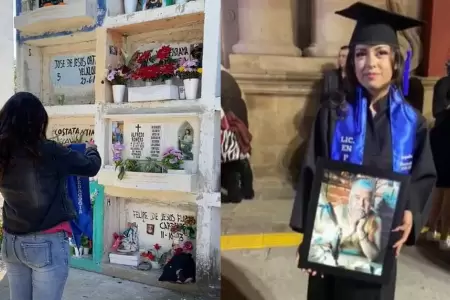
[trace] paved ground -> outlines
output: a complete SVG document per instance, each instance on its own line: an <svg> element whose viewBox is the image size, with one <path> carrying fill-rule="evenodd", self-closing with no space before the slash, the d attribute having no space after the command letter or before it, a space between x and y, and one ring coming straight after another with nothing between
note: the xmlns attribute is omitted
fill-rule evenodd
<svg viewBox="0 0 450 300"><path fill-rule="evenodd" d="M276 199L274 200L244 200L238 204L223 204L221 208L222 221L221 225L222 235L248 234L263 233L271 233L292 232L288 225L292 209L293 201L289 200Z"/></svg>
<svg viewBox="0 0 450 300"><path fill-rule="evenodd" d="M106 276L79 270L71 269L68 282L64 294L63 300L78 300L82 299L97 300L201 300L199 298L188 296L161 288L147 286L142 284L122 280ZM9 293L8 282L5 270L0 261L0 299L5 300L9 299Z"/></svg>
<svg viewBox="0 0 450 300"><path fill-rule="evenodd" d="M297 269L294 263L295 248L274 248L270 249L222 252L222 299L245 300L306 300L306 293L307 277ZM449 300L449 289L450 267L435 264L427 259L415 248L409 248L399 257L396 300L413 300L417 299L436 300Z"/></svg>

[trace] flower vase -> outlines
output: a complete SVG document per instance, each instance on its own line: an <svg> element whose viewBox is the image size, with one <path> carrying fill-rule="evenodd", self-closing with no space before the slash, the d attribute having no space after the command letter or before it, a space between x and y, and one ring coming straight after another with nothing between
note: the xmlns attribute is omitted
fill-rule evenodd
<svg viewBox="0 0 450 300"><path fill-rule="evenodd" d="M160 266L159 262L155 261L150 261L151 265L152 265L152 269L161 269L161 264Z"/></svg>
<svg viewBox="0 0 450 300"><path fill-rule="evenodd" d="M128 14L136 12L137 8L138 0L124 0L124 3L125 13Z"/></svg>
<svg viewBox="0 0 450 300"><path fill-rule="evenodd" d="M124 85L113 85L112 87L113 97L114 103L123 103L124 98L125 94L126 86Z"/></svg>
<svg viewBox="0 0 450 300"><path fill-rule="evenodd" d="M166 85L172 85L173 84L173 80L172 79L168 79L164 81Z"/></svg>
<svg viewBox="0 0 450 300"><path fill-rule="evenodd" d="M90 248L84 247L83 250L83 254L84 256L88 256L89 254Z"/></svg>
<svg viewBox="0 0 450 300"><path fill-rule="evenodd" d="M185 95L187 100L193 100L197 99L198 90L199 84L199 78L192 78L190 79L185 79L183 80L185 89Z"/></svg>

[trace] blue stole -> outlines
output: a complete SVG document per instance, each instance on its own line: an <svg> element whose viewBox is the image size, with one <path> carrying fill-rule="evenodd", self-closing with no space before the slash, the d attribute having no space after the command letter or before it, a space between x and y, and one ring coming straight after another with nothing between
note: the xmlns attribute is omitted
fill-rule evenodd
<svg viewBox="0 0 450 300"><path fill-rule="evenodd" d="M77 214L77 219L71 221L71 227L73 235L73 238L77 246L80 247L82 234L86 236L91 240L93 236L93 221L91 205L89 185L89 178L87 177L69 176L67 180L67 189L68 197L71 199ZM75 151L84 153L86 149L86 144L72 144L68 147Z"/></svg>
<svg viewBox="0 0 450 300"><path fill-rule="evenodd" d="M362 165L363 163L367 120L368 106L368 102L362 93L362 89L358 87L356 103L352 104L348 103L343 118L337 121L332 143L331 152L331 160L348 162L353 164ZM389 94L389 102L391 133L392 140L393 160L393 171L398 173L409 174L412 167L414 147L417 127L417 114L409 104L404 101L400 91L394 87L392 87Z"/></svg>

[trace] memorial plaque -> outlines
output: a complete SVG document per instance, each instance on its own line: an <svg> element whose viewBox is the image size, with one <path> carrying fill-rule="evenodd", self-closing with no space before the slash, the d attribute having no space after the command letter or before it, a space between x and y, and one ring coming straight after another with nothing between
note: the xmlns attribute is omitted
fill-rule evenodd
<svg viewBox="0 0 450 300"><path fill-rule="evenodd" d="M160 159L161 155L161 149L162 129L162 125L160 124L151 124L150 127L151 132L150 141L150 157L154 159Z"/></svg>
<svg viewBox="0 0 450 300"><path fill-rule="evenodd" d="M51 132L49 138L58 141L59 143L66 144L82 142L88 142L94 139L94 125L86 125L56 124L51 127Z"/></svg>
<svg viewBox="0 0 450 300"><path fill-rule="evenodd" d="M132 158L135 159L145 159L144 149L146 136L145 132L142 130L142 126L139 124L134 125L135 130L131 132L130 147L130 153Z"/></svg>
<svg viewBox="0 0 450 300"><path fill-rule="evenodd" d="M96 56L92 54L77 54L79 55L65 56L56 56L51 58L50 71L51 82L53 86L65 87L84 86L93 85L95 81L96 67Z"/></svg>

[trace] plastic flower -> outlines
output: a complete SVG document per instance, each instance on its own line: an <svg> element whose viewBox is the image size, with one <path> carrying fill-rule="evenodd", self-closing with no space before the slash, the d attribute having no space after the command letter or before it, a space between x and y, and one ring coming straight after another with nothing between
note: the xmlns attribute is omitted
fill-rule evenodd
<svg viewBox="0 0 450 300"><path fill-rule="evenodd" d="M111 70L108 75L107 78L109 81L113 81L115 78L117 72L115 70Z"/></svg>
<svg viewBox="0 0 450 300"><path fill-rule="evenodd" d="M183 250L186 251L192 251L193 249L193 243L191 241L187 241L183 243Z"/></svg>

